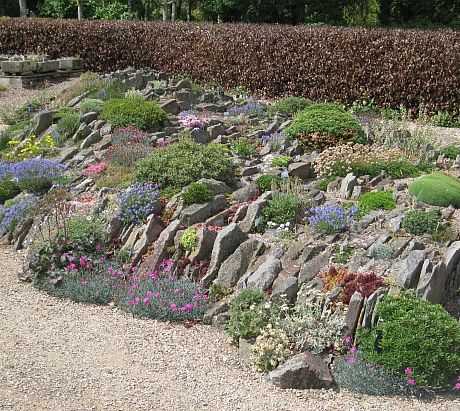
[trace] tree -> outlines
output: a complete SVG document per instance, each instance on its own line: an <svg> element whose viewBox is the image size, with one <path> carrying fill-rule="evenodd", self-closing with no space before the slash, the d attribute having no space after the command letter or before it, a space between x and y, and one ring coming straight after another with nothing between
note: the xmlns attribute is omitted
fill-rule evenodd
<svg viewBox="0 0 460 411"><path fill-rule="evenodd" d="M26 17L28 14L27 4L27 0L19 0L20 16L22 17Z"/></svg>

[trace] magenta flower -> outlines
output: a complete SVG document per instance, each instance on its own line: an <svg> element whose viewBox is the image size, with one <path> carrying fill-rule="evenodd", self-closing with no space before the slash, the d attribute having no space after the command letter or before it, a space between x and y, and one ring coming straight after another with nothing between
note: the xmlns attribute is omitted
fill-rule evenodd
<svg viewBox="0 0 460 411"><path fill-rule="evenodd" d="M408 367L409 368L404 369L406 370L404 371L406 376L411 377L413 374L413 369Z"/></svg>
<svg viewBox="0 0 460 411"><path fill-rule="evenodd" d="M73 271L77 270L77 265L73 262L71 262L64 268L68 271Z"/></svg>
<svg viewBox="0 0 460 411"><path fill-rule="evenodd" d="M416 384L416 383L415 379L411 378L410 377L407 381L408 384L412 386L415 386Z"/></svg>
<svg viewBox="0 0 460 411"><path fill-rule="evenodd" d="M88 258L84 256L81 256L79 260L79 264L81 269L89 269L90 267L90 262Z"/></svg>
<svg viewBox="0 0 460 411"><path fill-rule="evenodd" d="M169 306L172 311L177 311L177 305L173 303L172 302Z"/></svg>

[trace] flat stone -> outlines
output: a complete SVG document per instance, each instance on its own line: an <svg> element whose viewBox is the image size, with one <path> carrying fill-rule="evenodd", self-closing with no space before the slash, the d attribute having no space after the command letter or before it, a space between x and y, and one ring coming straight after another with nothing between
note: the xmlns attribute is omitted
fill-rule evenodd
<svg viewBox="0 0 460 411"><path fill-rule="evenodd" d="M434 304L442 304L445 302L446 294L446 287L448 276L446 266L444 262L440 262L434 266L431 261L426 259L422 267L419 281L417 286L416 293L417 296Z"/></svg>
<svg viewBox="0 0 460 411"><path fill-rule="evenodd" d="M80 146L80 150L83 150L89 147L94 144L98 143L102 138L99 131L97 130L90 133L83 141Z"/></svg>
<svg viewBox="0 0 460 411"><path fill-rule="evenodd" d="M258 267L256 271L251 274L248 278L246 282L248 288L255 288L260 289L264 291L268 290L272 285L277 276L280 272L282 268L281 261L273 256L268 256L265 262Z"/></svg>
<svg viewBox="0 0 460 411"><path fill-rule="evenodd" d="M363 305L364 297L357 291L355 291L350 300L345 320L346 328L346 335L353 336L355 332L361 312Z"/></svg>
<svg viewBox="0 0 460 411"><path fill-rule="evenodd" d="M142 233L139 239L135 244L133 248L133 254L132 261L135 265L139 261L148 248L153 242L157 240L164 227L162 221L156 215L151 215L148 219L145 225Z"/></svg>
<svg viewBox="0 0 460 411"><path fill-rule="evenodd" d="M289 175L292 177L296 177L301 179L304 180L310 179L315 177L315 173L314 171L313 164L310 162L293 162L295 163L291 163L288 167Z"/></svg>
<svg viewBox="0 0 460 411"><path fill-rule="evenodd" d="M275 280L273 284L271 297L275 298L283 296L287 296L286 297L289 303L294 303L297 297L298 287L298 281L296 277L287 274L282 271Z"/></svg>
<svg viewBox="0 0 460 411"><path fill-rule="evenodd" d="M271 192L266 192L260 197L249 205L246 215L243 221L239 223L241 230L246 233L251 232L255 228L256 222L260 215L262 210L266 205L268 201L271 197Z"/></svg>
<svg viewBox="0 0 460 411"><path fill-rule="evenodd" d="M326 251L314 257L309 261L306 262L301 269L299 275L299 280L298 278L299 286L306 282L308 282L315 278L320 272L326 269L329 263L330 253Z"/></svg>
<svg viewBox="0 0 460 411"><path fill-rule="evenodd" d="M417 286L423 263L426 255L426 251L422 250L415 250L410 252L407 257L402 263L401 268L397 276L397 285L405 289L414 288Z"/></svg>
<svg viewBox="0 0 460 411"><path fill-rule="evenodd" d="M217 195L214 199L207 203L201 204L193 204L183 209L180 215L180 219L183 225L189 226L204 221L213 215L221 211L227 207L227 201L224 195Z"/></svg>

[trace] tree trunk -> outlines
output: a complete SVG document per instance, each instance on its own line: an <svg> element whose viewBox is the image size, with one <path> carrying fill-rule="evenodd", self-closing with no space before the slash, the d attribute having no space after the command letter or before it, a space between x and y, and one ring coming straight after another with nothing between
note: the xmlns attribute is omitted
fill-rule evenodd
<svg viewBox="0 0 460 411"><path fill-rule="evenodd" d="M26 17L28 13L27 4L27 0L19 0L20 16L22 17Z"/></svg>
<svg viewBox="0 0 460 411"><path fill-rule="evenodd" d="M163 17L163 21L167 21L168 17L168 2L167 0L163 0L163 6L162 11Z"/></svg>
<svg viewBox="0 0 460 411"><path fill-rule="evenodd" d="M176 19L176 2L177 1L173 0L171 4L171 20L173 23Z"/></svg>
<svg viewBox="0 0 460 411"><path fill-rule="evenodd" d="M190 22L192 18L192 0L188 0L187 5L187 21Z"/></svg>
<svg viewBox="0 0 460 411"><path fill-rule="evenodd" d="M83 0L79 0L77 4L77 14L78 20L82 20L83 18Z"/></svg>

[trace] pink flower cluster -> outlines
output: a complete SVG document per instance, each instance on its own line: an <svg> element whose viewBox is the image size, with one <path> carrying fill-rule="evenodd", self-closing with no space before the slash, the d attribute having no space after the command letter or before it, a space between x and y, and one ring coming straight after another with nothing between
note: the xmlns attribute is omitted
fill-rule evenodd
<svg viewBox="0 0 460 411"><path fill-rule="evenodd" d="M405 374L407 378L407 384L413 386L417 385L416 384L416 381L413 375L413 369L408 367L408 368L405 369Z"/></svg>
<svg viewBox="0 0 460 411"><path fill-rule="evenodd" d="M69 261L65 268L66 271L73 271L84 270L88 271L92 269L93 265L92 261L87 257L85 256L81 256L77 258L72 257L67 254L65 256Z"/></svg>
<svg viewBox="0 0 460 411"><path fill-rule="evenodd" d="M453 388L454 390L459 391L460 391L460 376L458 376L457 379L457 381Z"/></svg>
<svg viewBox="0 0 460 411"><path fill-rule="evenodd" d="M102 161L98 163L92 164L86 167L87 168L83 171L83 175L90 177L92 176L96 176L100 174L105 171L107 167L106 163Z"/></svg>
<svg viewBox="0 0 460 411"><path fill-rule="evenodd" d="M179 115L179 123L184 127L186 127L190 129L201 128L199 129L204 128L207 123L207 119L201 118L195 113L191 111L184 111L186 112L181 112Z"/></svg>

